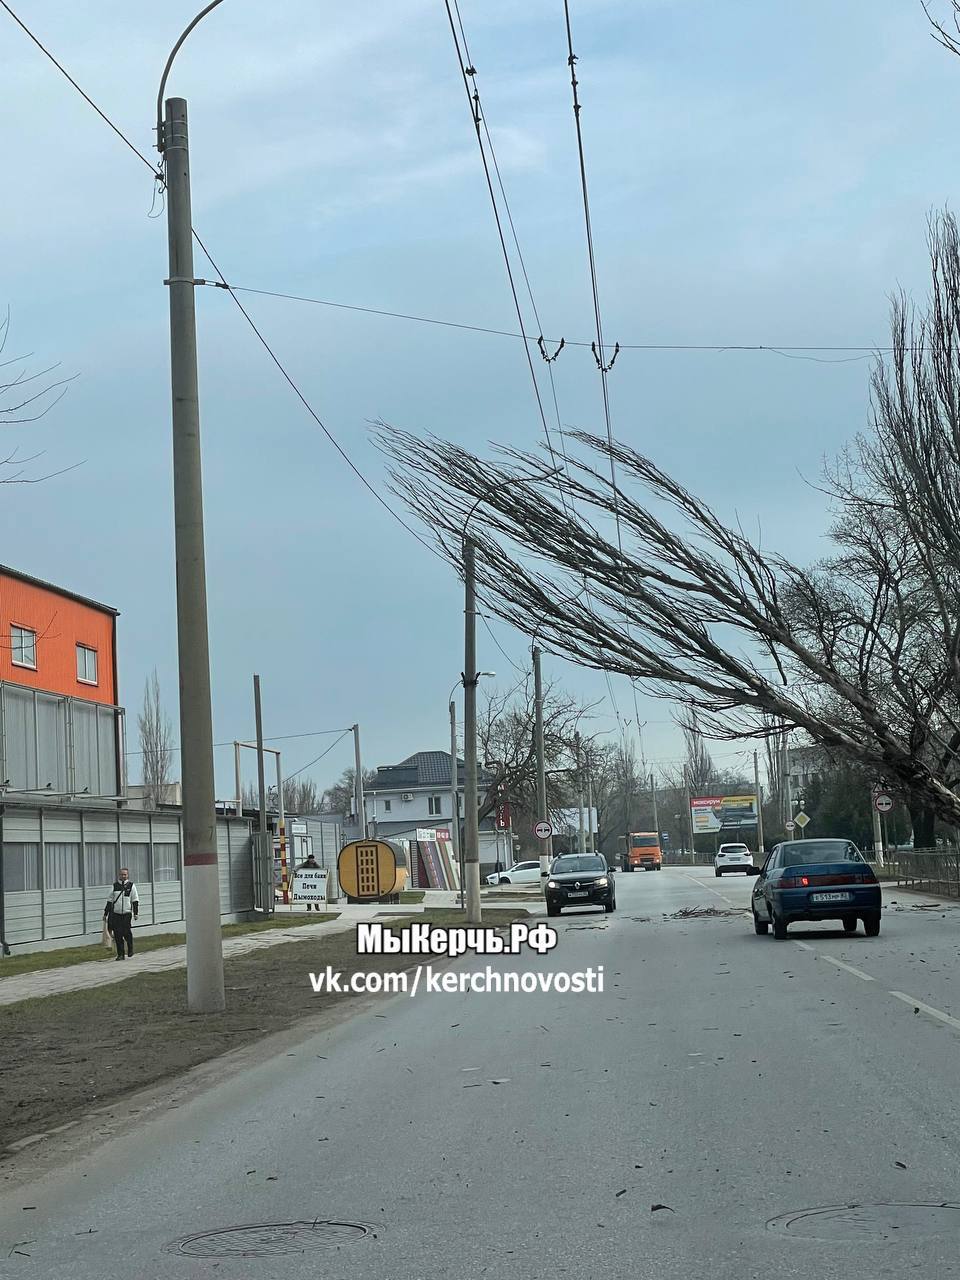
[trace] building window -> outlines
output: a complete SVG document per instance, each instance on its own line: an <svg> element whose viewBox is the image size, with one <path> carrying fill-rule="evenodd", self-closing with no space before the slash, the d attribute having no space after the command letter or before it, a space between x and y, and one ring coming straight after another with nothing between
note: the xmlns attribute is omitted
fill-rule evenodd
<svg viewBox="0 0 960 1280"><path fill-rule="evenodd" d="M124 842L121 847L122 860L121 865L126 867L129 871L131 880L137 883L144 883L149 882L149 845L145 843L128 843Z"/></svg>
<svg viewBox="0 0 960 1280"><path fill-rule="evenodd" d="M76 843L67 843L58 842L44 844L44 882L46 890L71 889L80 888L80 845Z"/></svg>
<svg viewBox="0 0 960 1280"><path fill-rule="evenodd" d="M391 812L392 804L391 800L388 799L384 801L384 812Z"/></svg>
<svg viewBox="0 0 960 1280"><path fill-rule="evenodd" d="M17 625L11 625L11 639L12 661L15 665L36 669L36 632Z"/></svg>
<svg viewBox="0 0 960 1280"><path fill-rule="evenodd" d="M85 847L85 885L102 887L112 885L117 877L118 868L117 857L117 847L115 843L87 843Z"/></svg>
<svg viewBox="0 0 960 1280"><path fill-rule="evenodd" d="M39 890L39 845L35 843L4 843L3 848L3 887L5 893L32 891Z"/></svg>
<svg viewBox="0 0 960 1280"><path fill-rule="evenodd" d="M180 881L180 846L176 843L155 843L153 848L154 858L154 882L160 882Z"/></svg>
<svg viewBox="0 0 960 1280"><path fill-rule="evenodd" d="M428 799L428 813L432 816L439 816L441 813L442 796L430 796Z"/></svg>
<svg viewBox="0 0 960 1280"><path fill-rule="evenodd" d="M97 653L95 649L77 643L77 678L79 682L95 685L97 684Z"/></svg>

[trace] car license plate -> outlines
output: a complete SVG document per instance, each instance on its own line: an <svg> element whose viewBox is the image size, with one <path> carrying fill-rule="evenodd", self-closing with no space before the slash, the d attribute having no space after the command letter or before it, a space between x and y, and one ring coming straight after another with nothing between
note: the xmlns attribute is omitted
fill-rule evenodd
<svg viewBox="0 0 960 1280"><path fill-rule="evenodd" d="M851 900L852 895L847 892L823 892L811 894L811 903L823 903L846 902Z"/></svg>
<svg viewBox="0 0 960 1280"><path fill-rule="evenodd" d="M567 896L573 898L580 898L588 896L588 891L584 890L579 891L568 891Z"/></svg>

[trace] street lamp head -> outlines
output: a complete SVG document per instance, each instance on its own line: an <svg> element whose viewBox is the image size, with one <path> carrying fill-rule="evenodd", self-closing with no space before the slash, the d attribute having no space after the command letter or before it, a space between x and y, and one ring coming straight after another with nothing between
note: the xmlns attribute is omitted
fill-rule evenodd
<svg viewBox="0 0 960 1280"><path fill-rule="evenodd" d="M478 677L485 677L496 678L496 672L490 671L482 671L478 673Z"/></svg>

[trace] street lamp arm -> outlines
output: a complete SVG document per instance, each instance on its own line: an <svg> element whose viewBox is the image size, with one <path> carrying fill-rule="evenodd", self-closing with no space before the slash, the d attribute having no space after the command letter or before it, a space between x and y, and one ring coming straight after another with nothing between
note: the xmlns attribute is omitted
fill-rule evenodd
<svg viewBox="0 0 960 1280"><path fill-rule="evenodd" d="M169 74L176 56L186 39L203 18L223 1L221 0L212 0L190 23L183 32L174 46L167 60L161 79L157 102L157 149L162 153L164 149L163 140L163 96Z"/></svg>

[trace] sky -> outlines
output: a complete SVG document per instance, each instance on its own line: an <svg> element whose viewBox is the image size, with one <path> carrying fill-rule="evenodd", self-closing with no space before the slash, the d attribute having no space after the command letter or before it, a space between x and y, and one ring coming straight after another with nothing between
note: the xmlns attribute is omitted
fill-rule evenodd
<svg viewBox="0 0 960 1280"><path fill-rule="evenodd" d="M571 0L605 337L627 344L883 345L892 290L926 297L925 217L955 199L960 62L933 42L918 0L817 0L786 7L763 0ZM167 88L189 101L194 224L232 284L514 331L517 324L443 0L355 0L348 6L225 0L186 41ZM4 489L4 562L119 608L119 684L133 732L146 678L155 669L174 722L178 692L172 500L166 226L149 172L1 10L3 164L1 305L11 310L10 356L31 353L31 370L59 362L70 393L38 423L5 431L46 482ZM214 736L218 743L253 736L252 672L261 674L266 736L312 734L360 723L365 766L448 746L447 701L462 669L462 587L450 568L424 550L361 485L292 393L223 290L197 289ZM868 424L870 360L823 363L761 351L623 351L609 377L614 433L654 459L727 518L760 530L765 544L803 563L824 554L828 513L814 483L823 461ZM251 314L318 414L390 508L383 461L369 439L373 420L448 437L482 454L495 442L534 447L542 434L521 341L244 293ZM548 336L590 340L593 321L561 0L461 0L461 15L539 312ZM116 0L18 0L16 12L151 161L156 94L167 53L200 4L132 5ZM612 682L550 657L547 676L597 706L590 732L638 737L632 692L622 677ZM599 378L589 350L567 347L554 366L563 426L603 432ZM352 762L352 743L333 734L282 743L284 773L305 769L323 787ZM479 635L479 664L506 690L528 660L528 639L494 619ZM668 765L682 754L671 706L641 692L638 701L644 757ZM218 796L232 793L232 750L217 749ZM737 766L736 746L719 744L717 762Z"/></svg>

